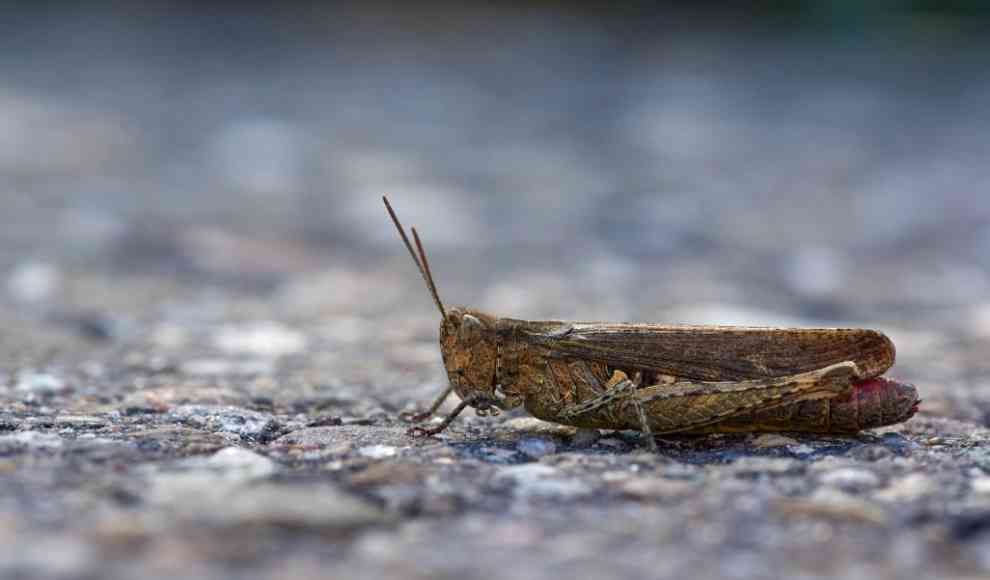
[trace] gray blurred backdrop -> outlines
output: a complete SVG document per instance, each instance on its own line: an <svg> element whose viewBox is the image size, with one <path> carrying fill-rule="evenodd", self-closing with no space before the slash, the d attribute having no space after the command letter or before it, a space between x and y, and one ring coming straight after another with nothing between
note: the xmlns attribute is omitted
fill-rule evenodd
<svg viewBox="0 0 990 580"><path fill-rule="evenodd" d="M623 301L652 307L684 300L730 302L822 318L867 317L883 311L911 323L932 315L963 321L963 307L987 301L990 209L987 193L990 92L982 4L890 1L863 8L844 2L775 2L699 8L631 2L619 10L588 3L514 2L499 7L436 3L401 8L387 3L286 4L282 8L94 5L9 8L0 23L0 190L3 202L2 263L9 268L28 258L58 262L60 266L177 274L204 283L222 278L270 286L288 272L355 260L371 268L404 255L381 209L380 195L388 192L406 221L420 226L448 300L501 307L497 285L522 269L567 274L566 292L624 293ZM573 315L564 299L518 315ZM603 306L596 316L627 316L622 308ZM425 295L407 307L430 308Z"/></svg>

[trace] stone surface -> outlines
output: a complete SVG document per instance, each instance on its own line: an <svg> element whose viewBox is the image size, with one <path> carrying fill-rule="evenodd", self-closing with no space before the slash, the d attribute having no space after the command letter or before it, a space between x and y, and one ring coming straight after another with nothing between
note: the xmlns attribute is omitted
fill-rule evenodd
<svg viewBox="0 0 990 580"><path fill-rule="evenodd" d="M280 427L276 420L271 414L235 407L226 407L202 405L182 405L171 409L169 416L176 421L213 431L235 434L245 440L266 441L270 439L279 431Z"/></svg>

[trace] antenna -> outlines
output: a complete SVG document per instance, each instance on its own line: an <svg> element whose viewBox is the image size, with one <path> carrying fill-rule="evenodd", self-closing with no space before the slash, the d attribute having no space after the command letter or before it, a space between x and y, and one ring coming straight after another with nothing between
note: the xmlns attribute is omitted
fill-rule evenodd
<svg viewBox="0 0 990 580"><path fill-rule="evenodd" d="M412 228L413 235L419 252L420 258L418 258L407 236L403 227L397 217L386 196L383 196L384 204L404 243L426 284L436 305L444 318L446 318L445 310L438 294L420 238L415 228Z"/></svg>

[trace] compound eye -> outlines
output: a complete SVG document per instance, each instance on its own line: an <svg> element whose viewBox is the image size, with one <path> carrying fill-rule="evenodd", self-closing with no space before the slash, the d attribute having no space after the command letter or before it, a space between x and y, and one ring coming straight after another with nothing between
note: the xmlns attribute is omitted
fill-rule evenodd
<svg viewBox="0 0 990 580"><path fill-rule="evenodd" d="M462 321L458 336L459 340L466 345L471 345L477 342L481 339L482 331L482 324L479 319L471 315L465 314L462 319Z"/></svg>

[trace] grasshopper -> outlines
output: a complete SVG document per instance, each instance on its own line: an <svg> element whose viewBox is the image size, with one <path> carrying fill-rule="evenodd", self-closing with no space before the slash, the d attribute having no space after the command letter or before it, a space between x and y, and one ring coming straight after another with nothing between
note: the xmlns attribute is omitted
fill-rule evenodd
<svg viewBox="0 0 990 580"><path fill-rule="evenodd" d="M905 421L916 413L920 400L915 386L880 377L895 361L893 342L880 331L855 328L782 328L520 320L497 316L467 307L444 308L417 230L412 228L416 251L386 197L385 206L441 314L440 347L449 384L426 411L406 418L419 423L432 416L452 392L457 394L461 402L438 424L431 427L416 426L408 431L414 436L431 436L444 430L466 407L473 407L478 415L495 415L520 406L539 419L577 427L640 431L649 447L656 449L655 435L674 433L797 431L820 433L850 433Z"/></svg>

